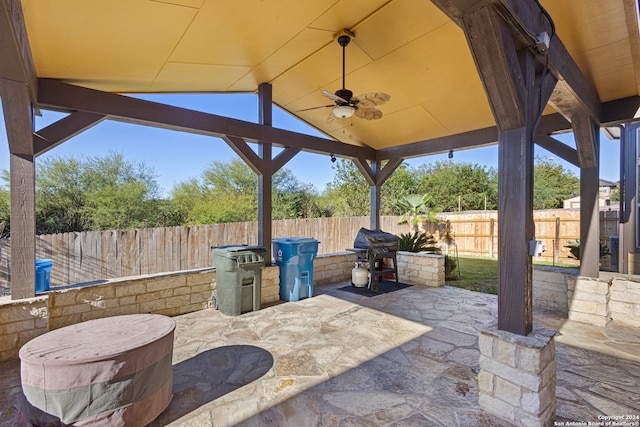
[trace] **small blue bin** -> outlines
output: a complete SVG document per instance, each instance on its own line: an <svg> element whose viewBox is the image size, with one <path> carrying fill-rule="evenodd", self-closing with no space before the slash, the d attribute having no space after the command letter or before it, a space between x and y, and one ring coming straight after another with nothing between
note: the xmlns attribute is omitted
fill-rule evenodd
<svg viewBox="0 0 640 427"><path fill-rule="evenodd" d="M312 238L301 238L293 237L291 238L281 238L272 240L273 251L275 262L280 268L280 299L287 301L295 301L313 296L313 262L317 254L319 241Z"/></svg>
<svg viewBox="0 0 640 427"><path fill-rule="evenodd" d="M44 292L50 290L50 277L52 266L52 259L36 259L35 265L36 269L36 292Z"/></svg>

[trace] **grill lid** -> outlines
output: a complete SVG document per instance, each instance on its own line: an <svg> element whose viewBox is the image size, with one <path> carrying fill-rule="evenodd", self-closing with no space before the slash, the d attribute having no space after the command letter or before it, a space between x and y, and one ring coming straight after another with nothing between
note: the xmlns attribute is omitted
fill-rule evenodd
<svg viewBox="0 0 640 427"><path fill-rule="evenodd" d="M363 249L384 248L390 251L395 251L399 250L399 238L393 234L385 232L379 229L371 230L362 227L358 232L354 241L354 247Z"/></svg>

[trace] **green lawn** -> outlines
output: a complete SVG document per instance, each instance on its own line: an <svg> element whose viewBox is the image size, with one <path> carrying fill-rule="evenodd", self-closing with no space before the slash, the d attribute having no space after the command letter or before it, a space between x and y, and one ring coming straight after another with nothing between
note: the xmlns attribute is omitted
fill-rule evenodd
<svg viewBox="0 0 640 427"><path fill-rule="evenodd" d="M475 257L458 257L458 267L453 271L451 279L446 280L446 285L467 289L473 291L483 292L493 294L497 294L497 259L493 258Z"/></svg>
<svg viewBox="0 0 640 427"><path fill-rule="evenodd" d="M491 294L497 294L497 258L459 256L458 261L458 267L454 270L451 278L446 280L446 285L467 289L473 291L483 292ZM575 265L561 265L561 267L565 267L578 268ZM534 265L552 265L549 263L543 263L541 262Z"/></svg>

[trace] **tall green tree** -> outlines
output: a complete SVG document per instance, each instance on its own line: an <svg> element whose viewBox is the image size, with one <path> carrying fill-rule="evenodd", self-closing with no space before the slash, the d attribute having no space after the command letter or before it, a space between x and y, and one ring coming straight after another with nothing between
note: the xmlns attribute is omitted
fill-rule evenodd
<svg viewBox="0 0 640 427"><path fill-rule="evenodd" d="M491 210L497 208L497 172L492 168L476 164L462 163L455 163L451 161L440 161L432 164L424 164L419 167L420 176L419 193L430 194L435 210L446 212L457 211L459 206L462 210L481 210L486 209Z"/></svg>
<svg viewBox="0 0 640 427"><path fill-rule="evenodd" d="M579 178L560 164L545 158L537 157L534 169L534 209L543 209L562 208L564 200L578 195L580 187Z"/></svg>

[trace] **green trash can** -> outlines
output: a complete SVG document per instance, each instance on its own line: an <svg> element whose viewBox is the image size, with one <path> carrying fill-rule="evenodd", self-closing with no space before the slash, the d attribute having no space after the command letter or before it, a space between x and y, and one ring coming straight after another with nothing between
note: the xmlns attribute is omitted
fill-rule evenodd
<svg viewBox="0 0 640 427"><path fill-rule="evenodd" d="M216 269L216 291L214 299L214 306L224 314L234 316L260 309L261 293L261 271L265 264L266 247L261 246L233 245L217 247L212 247L213 264Z"/></svg>

